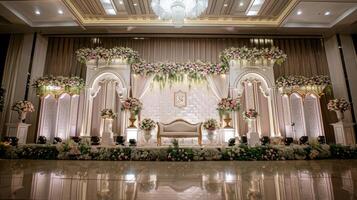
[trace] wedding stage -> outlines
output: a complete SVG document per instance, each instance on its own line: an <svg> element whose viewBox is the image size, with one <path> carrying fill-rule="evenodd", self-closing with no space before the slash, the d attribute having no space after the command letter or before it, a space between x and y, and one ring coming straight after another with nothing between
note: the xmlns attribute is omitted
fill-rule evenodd
<svg viewBox="0 0 357 200"><path fill-rule="evenodd" d="M320 98L331 83L327 76L304 77L300 76L274 78L274 68L284 62L288 56L276 47L258 49L244 47L227 49L220 54L220 62L216 64L206 63L200 61L188 63L147 63L139 58L138 53L128 48L120 47L109 49L99 47L94 49L85 48L79 49L76 53L78 60L87 65L85 81L77 77L56 77L48 76L40 78L33 84L41 100L38 136L42 142L64 141L70 138L90 138L99 144L107 146L114 145L117 140L134 141L139 146L168 146L176 137L180 145L197 146L226 146L230 139L240 143L244 139L251 146L260 145L262 140L304 140L320 138L324 140L324 129L321 110Z"/></svg>

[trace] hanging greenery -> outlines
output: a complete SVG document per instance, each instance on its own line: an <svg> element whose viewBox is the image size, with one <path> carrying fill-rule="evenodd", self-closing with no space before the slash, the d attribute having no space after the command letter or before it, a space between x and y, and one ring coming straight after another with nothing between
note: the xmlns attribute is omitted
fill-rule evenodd
<svg viewBox="0 0 357 200"><path fill-rule="evenodd" d="M220 64L204 63L206 62L198 61L197 62L177 63L144 63L146 62L136 63L132 64L133 73L144 76L149 76L154 75L154 81L159 82L161 86L164 86L167 81L170 84L182 82L186 80L190 83L199 83L205 80L207 75L216 75L223 74L227 73L229 68Z"/></svg>
<svg viewBox="0 0 357 200"><path fill-rule="evenodd" d="M78 77L70 77L56 76L58 77L50 76L43 76L45 77L41 77L34 81L32 85L36 90L37 95L40 96L45 96L49 94L54 96L57 97L64 93L69 93L67 94L74 95L79 94L82 89L83 89L85 85L85 81L82 78Z"/></svg>

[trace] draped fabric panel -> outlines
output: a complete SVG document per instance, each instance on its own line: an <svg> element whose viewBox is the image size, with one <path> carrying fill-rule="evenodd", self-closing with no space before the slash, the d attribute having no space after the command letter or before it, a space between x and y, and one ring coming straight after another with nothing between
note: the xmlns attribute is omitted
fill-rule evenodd
<svg viewBox="0 0 357 200"><path fill-rule="evenodd" d="M140 39L117 37L98 37L94 38L83 36L67 36L65 37L49 37L45 74L60 75L78 75L85 78L85 65L79 63L76 59L75 52L78 48L102 46L108 48L119 46L129 47L139 52L142 58L149 62L167 62L165 61L180 62L194 61L198 60L215 63L219 61L219 55L222 50L229 47L239 47L243 46L254 47L268 47L272 45L277 46L283 50L288 56L287 61L280 66L274 66L274 72L276 78L283 75L302 75L306 76L321 75L329 75L327 62L322 38L283 38L279 37L273 38L254 37L250 38L173 38L168 37L164 38L157 37ZM328 112L326 107L327 101L333 97L329 95L321 97L321 105L323 116L326 135L329 141L334 141L333 130L328 124L334 122L334 116Z"/></svg>
<svg viewBox="0 0 357 200"><path fill-rule="evenodd" d="M16 113L11 111L12 103L15 101L15 95L13 91L17 87L16 82L18 74L22 49L23 49L23 35L12 35L9 42L8 51L6 61L4 67L2 87L6 88L4 103L4 110L1 114L0 128L2 128L1 133L5 132L5 123L11 122L11 119L15 119L18 115ZM17 100L23 100L21 99L16 99Z"/></svg>

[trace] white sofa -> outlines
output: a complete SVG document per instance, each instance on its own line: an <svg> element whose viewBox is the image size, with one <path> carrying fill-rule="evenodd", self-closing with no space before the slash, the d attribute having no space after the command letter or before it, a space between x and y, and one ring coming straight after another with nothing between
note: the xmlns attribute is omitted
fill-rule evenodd
<svg viewBox="0 0 357 200"><path fill-rule="evenodd" d="M192 124L182 119L178 119L170 123L166 124L158 122L158 126L157 141L158 145L161 145L161 137L180 138L192 138L197 137L199 145L203 144L202 143L202 128L201 130L202 123Z"/></svg>

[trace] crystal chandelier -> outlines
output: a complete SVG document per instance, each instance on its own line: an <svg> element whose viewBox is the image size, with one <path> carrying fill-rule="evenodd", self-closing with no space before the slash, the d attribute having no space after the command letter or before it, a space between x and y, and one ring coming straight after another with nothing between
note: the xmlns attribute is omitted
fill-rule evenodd
<svg viewBox="0 0 357 200"><path fill-rule="evenodd" d="M160 18L158 19L167 20L172 20L174 26L178 28L183 26L185 18L186 19L192 19L196 18L201 15L208 6L208 0L152 0L151 3L152 10L153 10L155 14Z"/></svg>

